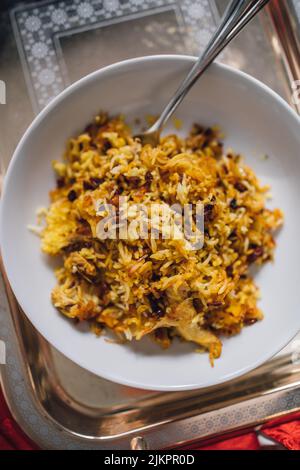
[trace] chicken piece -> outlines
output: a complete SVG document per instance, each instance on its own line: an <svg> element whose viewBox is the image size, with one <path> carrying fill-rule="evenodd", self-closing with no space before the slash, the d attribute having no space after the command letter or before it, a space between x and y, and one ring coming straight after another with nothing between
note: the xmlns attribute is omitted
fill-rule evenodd
<svg viewBox="0 0 300 470"><path fill-rule="evenodd" d="M83 249L79 252L72 252L66 259L64 265L67 270L73 274L78 273L83 277L89 282L99 274L95 265L88 257L88 252L86 253Z"/></svg>
<svg viewBox="0 0 300 470"><path fill-rule="evenodd" d="M209 352L210 360L213 365L213 360L221 356L222 344L219 338L209 330L202 327L197 322L193 321L197 315L197 313L193 305L191 297L183 301L176 306L156 324L153 330L160 328L175 328L176 332L187 341L194 342Z"/></svg>
<svg viewBox="0 0 300 470"><path fill-rule="evenodd" d="M59 284L52 291L51 297L53 304L61 313L70 318L76 318L81 321L84 320L89 320L96 317L100 314L101 310L99 303L99 298L97 294L97 288L88 283L83 280L75 283L73 277L67 274L64 268L57 271L57 276L59 280Z"/></svg>
<svg viewBox="0 0 300 470"><path fill-rule="evenodd" d="M195 324L189 325L181 325L176 328L177 332L187 341L191 341L197 343L206 350L208 350L211 364L213 365L214 359L219 358L221 354L222 348L222 344L219 338L211 332Z"/></svg>

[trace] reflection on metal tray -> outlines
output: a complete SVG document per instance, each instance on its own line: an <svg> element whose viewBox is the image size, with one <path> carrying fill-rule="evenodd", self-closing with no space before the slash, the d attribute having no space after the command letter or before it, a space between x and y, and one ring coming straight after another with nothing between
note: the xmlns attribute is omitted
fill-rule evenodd
<svg viewBox="0 0 300 470"><path fill-rule="evenodd" d="M8 306L2 282L0 288L0 338L6 342L7 364L0 366L2 386L14 415L27 434L40 446L46 448L127 448L140 446L139 436L143 436L150 448L171 447L198 439L207 440L219 435L259 425L274 416L283 416L300 408L300 381L299 340L292 343L276 358L244 377L221 386L199 391L174 393L161 393L137 390L106 381L78 367L52 348L37 332L19 309L7 283ZM204 46L213 29L219 13L226 4L226 0L186 0L182 1L160 0L67 0L37 2L33 4L14 2L14 8L3 13L1 26L6 33L0 53L0 78L6 81L9 100L4 110L0 107L5 119L1 123L1 153L6 167L16 143L35 113L71 82L99 67L128 57L159 53L198 53ZM290 102L292 97L291 80L293 76L288 54L283 56L291 42L284 43L277 33L270 8L253 21L222 57L223 61L248 72L265 82ZM293 46L294 56L298 49Z"/></svg>

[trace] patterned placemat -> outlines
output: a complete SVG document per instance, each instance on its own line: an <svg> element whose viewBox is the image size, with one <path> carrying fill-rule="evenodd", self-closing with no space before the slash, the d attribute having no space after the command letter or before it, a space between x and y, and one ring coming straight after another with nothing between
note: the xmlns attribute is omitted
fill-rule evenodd
<svg viewBox="0 0 300 470"><path fill-rule="evenodd" d="M190 42L201 51L207 42L215 26L215 11L214 2L207 0L184 0L180 1L162 0L67 0L59 2L50 1L21 5L12 10L11 15L15 35L34 109L39 111L71 82L62 52L62 43L64 37L103 28L121 23L121 22L160 15L167 13L172 14L175 19L164 31L165 41L168 41L167 37L174 34L174 27L185 31L185 46L181 53L193 51ZM111 54L111 62L115 62L113 53ZM152 40L156 37L156 31L153 31Z"/></svg>

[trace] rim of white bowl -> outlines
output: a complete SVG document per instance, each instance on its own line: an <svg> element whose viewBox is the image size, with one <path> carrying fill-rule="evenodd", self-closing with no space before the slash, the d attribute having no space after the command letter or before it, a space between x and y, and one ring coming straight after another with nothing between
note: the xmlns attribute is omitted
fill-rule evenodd
<svg viewBox="0 0 300 470"><path fill-rule="evenodd" d="M190 55L166 54L145 56L120 61L97 70L83 77L72 84L64 90L49 103L45 107L33 120L21 138L14 152L6 173L4 179L3 189L1 197L0 218L0 244L4 268L12 290L15 292L14 286L13 275L9 270L6 261L5 250L2 249L5 237L3 208L5 205L6 189L9 185L10 176L18 159L18 155L25 141L30 134L56 105L62 101L76 90L92 81L99 75L105 75L121 67L129 67L137 63L143 62L160 61L180 61L193 64L199 58ZM298 329L295 333L283 335L281 343L274 347L256 361L247 367L244 367L224 376L219 380L206 381L205 383L168 386L163 386L145 384L119 377L113 373L105 373L100 375L98 371L87 363L87 361L73 358L71 354L66 354L60 344L57 344L55 338L49 338L46 328L40 327L38 323L32 320L27 314L22 304L24 304L23 299L19 300L16 294L17 301L28 319L41 335L53 346L66 357L81 367L107 380L127 386L146 390L159 391L185 391L206 388L221 384L237 378L255 369L270 359L286 346L298 333L300 329L300 316ZM300 117L284 99L268 86L259 80L244 72L227 65L215 62L212 64L224 72L240 77L262 90L280 104L296 123L300 126Z"/></svg>

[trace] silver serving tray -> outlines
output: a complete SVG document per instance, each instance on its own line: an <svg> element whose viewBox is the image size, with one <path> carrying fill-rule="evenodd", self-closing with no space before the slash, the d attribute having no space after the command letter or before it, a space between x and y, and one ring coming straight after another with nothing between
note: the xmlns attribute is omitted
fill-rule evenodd
<svg viewBox="0 0 300 470"><path fill-rule="evenodd" d="M273 418L287 419L291 413L300 409L300 339L296 339L275 358L249 374L220 386L189 392L161 393L138 390L116 384L95 376L72 363L57 351L35 330L17 304L2 269L0 288L0 338L6 345L6 359L0 354L1 384L13 415L28 436L42 448L57 449L119 449L148 447L153 449L172 448L194 442L208 443L224 434L232 435L255 428L258 432L262 424ZM161 52L196 53L203 47L226 1L222 0L146 1L131 0L126 2L91 0L84 2L67 0L58 2L50 1L17 6L10 11L11 41L7 48L16 63L4 61L0 50L0 78L6 81L8 91L19 86L18 70L24 73L25 81L22 98L11 97L5 108L0 106L0 112L10 124L1 123L0 133L6 146L1 149L4 158L2 164L3 174L18 139L34 114L69 83L97 67L130 56ZM223 55L222 60L246 71L263 80L297 108L292 99L294 81L300 79L296 11L298 0L290 1L273 0L272 4L249 27ZM102 45L101 54L95 58L87 57L86 50L93 44ZM288 35L281 27L283 21L291 26ZM32 46L38 42L48 45L44 48ZM126 43L124 36L130 30L130 41Z"/></svg>

